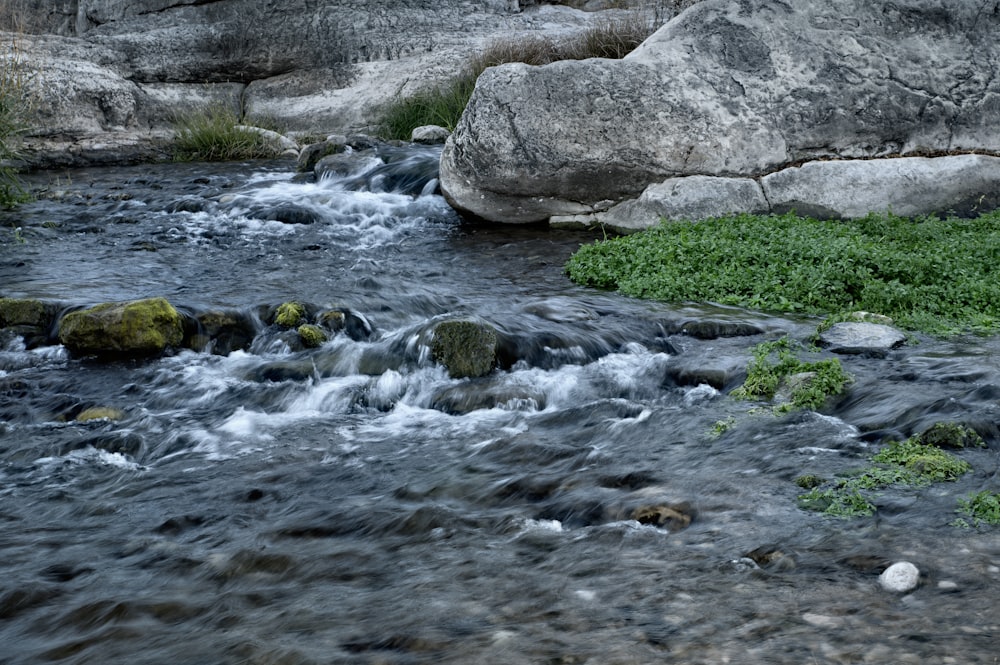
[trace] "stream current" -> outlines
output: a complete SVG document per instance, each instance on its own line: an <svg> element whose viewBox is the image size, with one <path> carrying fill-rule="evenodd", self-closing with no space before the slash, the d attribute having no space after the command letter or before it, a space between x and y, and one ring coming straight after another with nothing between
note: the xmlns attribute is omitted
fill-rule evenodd
<svg viewBox="0 0 1000 665"><path fill-rule="evenodd" d="M885 358L841 357L855 382L825 410L776 416L729 397L755 344L786 335L805 341L819 322L730 308L645 302L573 285L562 272L570 253L601 234L478 225L460 220L434 190L434 150L415 148L388 173L367 165L351 177L301 181L287 163L142 166L32 175L39 199L0 216L0 297L38 298L71 306L161 296L188 312L234 308L258 319L258 335L248 347L225 354L185 349L154 361L110 362L73 358L58 344L31 345L8 333L0 345L0 663L589 663L996 663L1000 649L1000 529L953 527L958 500L982 489L998 490L1000 343L993 338L917 339ZM874 517L842 521L798 508L796 476L807 473L830 477L861 467L882 442L908 436L939 420L963 422L983 434L989 447L959 452L974 468L955 483L883 491ZM455 316L481 318L496 326L511 357L485 379L453 379L429 357L425 333L434 322ZM366 334L335 336L316 350L294 349L260 319L260 312L290 299L350 310ZM877 574L898 559L914 562L922 572L920 587L904 595L881 590ZM664 505L691 519L690 524L632 519ZM118 409L123 418L77 422L74 415L91 406ZM712 426L730 417L735 425L717 436Z"/></svg>

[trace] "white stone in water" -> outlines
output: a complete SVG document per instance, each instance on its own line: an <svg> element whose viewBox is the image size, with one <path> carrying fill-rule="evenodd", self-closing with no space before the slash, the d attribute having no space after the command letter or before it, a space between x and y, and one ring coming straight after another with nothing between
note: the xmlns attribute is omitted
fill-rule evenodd
<svg viewBox="0 0 1000 665"><path fill-rule="evenodd" d="M918 568L910 562L903 561L895 563L890 566L880 575L879 580L881 586L888 591L904 593L915 589L918 585L920 573Z"/></svg>

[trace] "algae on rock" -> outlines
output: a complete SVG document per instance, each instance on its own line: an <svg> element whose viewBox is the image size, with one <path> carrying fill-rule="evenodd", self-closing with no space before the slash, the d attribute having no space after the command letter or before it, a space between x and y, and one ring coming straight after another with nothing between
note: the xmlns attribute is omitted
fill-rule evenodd
<svg viewBox="0 0 1000 665"><path fill-rule="evenodd" d="M444 365L452 378L471 378L484 376L492 371L495 364L498 340L496 332L489 324L468 320L449 320L437 324L434 329L431 349L434 360Z"/></svg>
<svg viewBox="0 0 1000 665"><path fill-rule="evenodd" d="M103 304L66 314L60 322L58 336L61 343L75 355L88 355L136 357L159 355L169 347L178 346L184 338L183 318L165 298L157 297L142 300Z"/></svg>

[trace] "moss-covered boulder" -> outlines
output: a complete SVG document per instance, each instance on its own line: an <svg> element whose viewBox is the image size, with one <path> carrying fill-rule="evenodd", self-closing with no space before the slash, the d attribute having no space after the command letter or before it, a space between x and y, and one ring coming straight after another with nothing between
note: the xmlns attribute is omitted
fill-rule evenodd
<svg viewBox="0 0 1000 665"><path fill-rule="evenodd" d="M469 320L448 320L437 324L433 331L433 338L430 346L434 360L442 364L453 378L466 378L483 376L491 372L495 366L498 343L497 333L493 327L486 323Z"/></svg>
<svg viewBox="0 0 1000 665"><path fill-rule="evenodd" d="M922 432L917 437L917 441L924 445L940 448L950 448L985 447L985 442L979 434L974 430L958 423L938 422Z"/></svg>
<svg viewBox="0 0 1000 665"><path fill-rule="evenodd" d="M39 343L44 343L60 309L59 305L34 299L0 298L0 329L8 329L19 335L23 335L29 346Z"/></svg>
<svg viewBox="0 0 1000 665"><path fill-rule="evenodd" d="M74 355L94 355L106 357L145 357L159 355L169 348L180 344L184 336L183 318L165 298L150 298L131 302L106 303L66 314L59 323L58 339Z"/></svg>
<svg viewBox="0 0 1000 665"><path fill-rule="evenodd" d="M297 302L291 301L279 305L275 311L273 317L273 323L284 328L295 328L307 322L307 311L304 304Z"/></svg>
<svg viewBox="0 0 1000 665"><path fill-rule="evenodd" d="M309 348L315 348L320 346L327 341L327 335L321 327L311 324L302 324L297 329L298 335L304 347Z"/></svg>

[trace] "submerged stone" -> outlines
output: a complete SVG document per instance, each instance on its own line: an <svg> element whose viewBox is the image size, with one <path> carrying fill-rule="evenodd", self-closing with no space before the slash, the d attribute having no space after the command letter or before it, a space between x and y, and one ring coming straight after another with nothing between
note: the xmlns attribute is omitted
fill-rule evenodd
<svg viewBox="0 0 1000 665"><path fill-rule="evenodd" d="M434 360L444 365L452 378L467 378L483 376L491 372L495 364L498 342L496 331L489 324L468 320L452 320L439 323L434 329L431 349Z"/></svg>
<svg viewBox="0 0 1000 665"><path fill-rule="evenodd" d="M183 318L166 299L159 297L135 301L101 304L90 308L67 313L60 322L58 336L60 341L72 353L80 355L139 357L158 355L170 347L179 345L183 339Z"/></svg>
<svg viewBox="0 0 1000 665"><path fill-rule="evenodd" d="M879 582L883 589L893 592L903 593L914 590L918 585L920 574L919 569L912 563L906 561L902 561L893 564L886 569L879 577Z"/></svg>
<svg viewBox="0 0 1000 665"><path fill-rule="evenodd" d="M119 409L111 407L91 407L80 412L75 419L78 422L83 422L106 419L106 420L117 421L123 419L125 414Z"/></svg>

